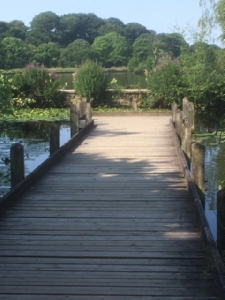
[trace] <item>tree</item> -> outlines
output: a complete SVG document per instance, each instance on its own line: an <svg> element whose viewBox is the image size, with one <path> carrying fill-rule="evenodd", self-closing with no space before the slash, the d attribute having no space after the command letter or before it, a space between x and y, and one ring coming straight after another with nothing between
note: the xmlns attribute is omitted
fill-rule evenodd
<svg viewBox="0 0 225 300"><path fill-rule="evenodd" d="M66 48L61 50L60 63L61 67L73 67L81 65L84 62L88 59L90 59L94 58L94 53L90 46L90 44L86 41L82 39L78 39L73 42L74 43L69 44Z"/></svg>
<svg viewBox="0 0 225 300"><path fill-rule="evenodd" d="M1 43L3 48L3 54L4 52L3 58L4 64L4 68L8 69L15 68L19 68L24 67L24 65L28 62L29 62L31 54L29 48L21 39L12 37L7 37L3 39Z"/></svg>
<svg viewBox="0 0 225 300"><path fill-rule="evenodd" d="M25 40L27 35L28 28L23 22L18 20L15 20L8 23L8 28L6 32L5 36L10 37L21 38L19 39Z"/></svg>
<svg viewBox="0 0 225 300"><path fill-rule="evenodd" d="M129 56L129 47L126 38L115 32L111 32L103 36L97 37L91 47L97 54L99 58L100 62L102 62L105 67L118 66L122 66L127 65L127 61Z"/></svg>
<svg viewBox="0 0 225 300"><path fill-rule="evenodd" d="M77 14L68 14L60 17L60 20L57 28L57 32L59 37L60 46L61 44L63 47L67 46L73 42L74 40L78 38L79 32L79 20L77 16Z"/></svg>
<svg viewBox="0 0 225 300"><path fill-rule="evenodd" d="M47 43L40 44L36 49L36 52L34 56L33 57L33 62L34 62L49 68L52 67L57 67L58 65L59 60L60 56L60 49L58 45L58 44L51 42Z"/></svg>
<svg viewBox="0 0 225 300"><path fill-rule="evenodd" d="M150 63L152 66L152 63L154 59L153 53L154 49L154 36L148 33L144 34L143 34L136 39L133 44L132 49L132 57L128 64L128 69L131 71L138 72L136 73L143 72L145 68L146 69L147 69L151 68Z"/></svg>
<svg viewBox="0 0 225 300"><path fill-rule="evenodd" d="M7 22L0 21L0 40L4 38L6 33L9 28L9 26Z"/></svg>
<svg viewBox="0 0 225 300"><path fill-rule="evenodd" d="M106 23L100 27L98 31L99 35L104 35L110 32L116 32L122 35L124 35L124 31L125 25L122 21L116 18L109 18L103 21Z"/></svg>
<svg viewBox="0 0 225 300"><path fill-rule="evenodd" d="M156 37L155 47L169 53L174 57L176 57L180 56L182 46L184 48L188 48L188 44L187 43L184 39L182 35L178 33L170 33L172 34L160 33L162 34L158 34Z"/></svg>
<svg viewBox="0 0 225 300"><path fill-rule="evenodd" d="M136 38L138 38L141 34L148 33L148 30L142 25L138 23L127 23L124 30L125 32L125 36L129 41L131 45L132 45Z"/></svg>
<svg viewBox="0 0 225 300"><path fill-rule="evenodd" d="M30 24L31 32L30 36L32 36L37 35L39 39L43 42L47 42L52 41L52 42L57 41L56 28L58 27L59 21L60 20L59 16L54 13L50 11L48 11L35 16L31 22Z"/></svg>

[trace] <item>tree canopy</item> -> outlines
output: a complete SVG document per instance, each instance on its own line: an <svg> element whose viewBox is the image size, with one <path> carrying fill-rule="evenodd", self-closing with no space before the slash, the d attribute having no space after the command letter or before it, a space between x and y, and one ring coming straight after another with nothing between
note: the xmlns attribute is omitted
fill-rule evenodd
<svg viewBox="0 0 225 300"><path fill-rule="evenodd" d="M182 35L179 33L158 33L138 23L131 23L125 24L120 19L112 17L107 19L103 19L92 13L71 13L60 16L53 12L47 11L36 15L31 21L30 26L26 26L21 20L13 20L7 23L0 20L0 68L5 69L22 67L27 63L43 64L47 67L73 67L81 65L87 59L93 59L101 62L104 67L121 66L127 66L131 71L140 72L151 69L158 61L163 56L167 54L174 58L180 56L182 50L188 51L189 46ZM218 0L218 6L213 6L213 12L218 22L223 26L225 32L225 22L219 8L223 7L225 0ZM207 53L212 58L215 51L210 48ZM203 2L209 2L213 4L215 0L200 0Z"/></svg>

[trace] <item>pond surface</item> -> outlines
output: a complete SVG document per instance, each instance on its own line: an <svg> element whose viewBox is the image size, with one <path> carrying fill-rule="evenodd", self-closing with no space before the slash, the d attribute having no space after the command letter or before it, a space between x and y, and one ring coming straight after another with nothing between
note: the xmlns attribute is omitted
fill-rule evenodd
<svg viewBox="0 0 225 300"><path fill-rule="evenodd" d="M147 88L147 83L144 75L140 75L126 72L109 72L105 74L107 74L108 80L110 83L114 77L117 81L117 84L125 88ZM59 79L61 84L61 88L66 89L73 89L72 74L73 73L57 73L57 75Z"/></svg>
<svg viewBox="0 0 225 300"><path fill-rule="evenodd" d="M225 186L225 143L224 137L225 129L225 124L218 122L208 120L200 119L196 121L196 127L195 132L197 133L196 138L201 140L201 142L206 146L205 159L205 214L210 226L215 242L217 239L217 193L219 189ZM203 134L198 137L198 133Z"/></svg>
<svg viewBox="0 0 225 300"><path fill-rule="evenodd" d="M14 123L10 123L0 124L0 191L0 198L9 191L10 187L10 148L13 143L21 143L24 147L25 173L26 176L36 168L49 157L49 127L52 122L29 122L23 123L18 122ZM65 123L60 125L60 146L66 143L70 138L70 125Z"/></svg>

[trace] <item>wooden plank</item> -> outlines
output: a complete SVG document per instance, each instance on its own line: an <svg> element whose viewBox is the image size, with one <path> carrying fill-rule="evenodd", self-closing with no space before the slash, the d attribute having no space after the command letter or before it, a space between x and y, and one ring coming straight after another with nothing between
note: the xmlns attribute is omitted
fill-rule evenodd
<svg viewBox="0 0 225 300"><path fill-rule="evenodd" d="M0 220L0 299L21 300L57 299L90 300L164 300L217 299L213 283L213 277L207 265L205 249L203 248L199 229L196 225L187 190L172 141L168 124L168 117L164 118L103 118L98 117L98 125L96 129L57 164L34 186L24 195L14 208L7 212Z"/></svg>

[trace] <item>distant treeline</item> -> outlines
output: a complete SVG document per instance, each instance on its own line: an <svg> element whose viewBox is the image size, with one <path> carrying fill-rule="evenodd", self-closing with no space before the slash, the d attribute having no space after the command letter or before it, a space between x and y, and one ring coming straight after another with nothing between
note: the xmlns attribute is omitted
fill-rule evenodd
<svg viewBox="0 0 225 300"><path fill-rule="evenodd" d="M48 68L55 67L78 67L83 62L88 59L99 61L105 68L127 66L130 71L139 72L143 72L145 69L150 70L155 66L160 58L168 54L173 58L179 57L182 49L185 51L191 51L191 48L180 33L161 33L157 34L154 30L150 30L138 23L131 23L125 24L120 20L116 18L102 19L94 14L75 14L75 13L59 16L50 11L41 13L33 18L28 28L22 21L16 20L7 23L0 20L0 69L8 70L14 68L22 68L28 63L43 65ZM205 45L206 49L210 58L219 47L213 45Z"/></svg>

